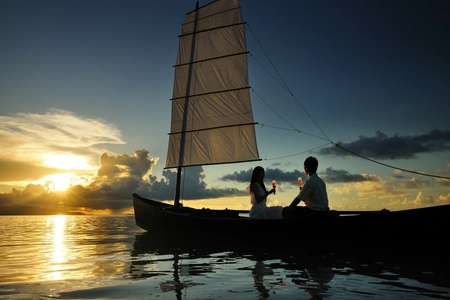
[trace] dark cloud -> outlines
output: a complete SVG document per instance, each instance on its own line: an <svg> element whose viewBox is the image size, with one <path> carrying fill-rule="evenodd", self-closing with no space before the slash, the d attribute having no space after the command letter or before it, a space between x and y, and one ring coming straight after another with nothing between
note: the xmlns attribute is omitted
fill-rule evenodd
<svg viewBox="0 0 450 300"><path fill-rule="evenodd" d="M347 156L353 155L343 149L346 149L359 155L374 159L410 159L415 158L417 154L442 152L450 150L450 130L434 130L426 134L411 136L402 136L398 134L390 137L378 130L373 137L360 136L358 140L349 143L341 142L338 143L340 147L332 147L319 149L318 153L324 155Z"/></svg>
<svg viewBox="0 0 450 300"><path fill-rule="evenodd" d="M438 184L442 186L450 187L450 180L446 179L437 179Z"/></svg>
<svg viewBox="0 0 450 300"><path fill-rule="evenodd" d="M330 167L325 170L325 172L321 172L320 175L327 183L345 183L352 182L375 181L379 180L375 175L357 174L351 174L347 171L343 170L337 170ZM265 180L269 181L271 180L275 180L281 184L286 183L286 184L297 185L298 183L297 181L298 177L302 177L304 181L307 179L307 175L303 171L295 170L287 172L277 168L265 168ZM223 180L242 182L249 182L252 174L252 169L247 169L249 170L236 172L226 175L221 178Z"/></svg>
<svg viewBox="0 0 450 300"><path fill-rule="evenodd" d="M328 183L343 183L358 182L375 181L379 181L379 180L376 175L360 174L351 174L347 171L341 169L337 170L330 167L325 170L325 172L321 173L322 178Z"/></svg>
<svg viewBox="0 0 450 300"><path fill-rule="evenodd" d="M146 150L135 150L133 158L126 154L115 156L104 153L100 158L100 167L97 172L97 174L103 182L105 177L110 181L115 181L119 178L125 176L133 178L143 178L146 174L150 172L152 165L156 163L157 160L153 159L149 159L149 152Z"/></svg>
<svg viewBox="0 0 450 300"><path fill-rule="evenodd" d="M305 181L307 177L303 171L296 170L292 171L283 171L278 168L265 168L265 180L269 181L273 180L277 180L281 183L289 183L297 186L297 178L302 177ZM225 175L221 177L221 180L228 181L232 181L249 183L252 175L253 169L247 169L249 170L244 170L230 174Z"/></svg>
<svg viewBox="0 0 450 300"><path fill-rule="evenodd" d="M429 181L425 180L418 179L412 178L411 180L405 181L399 181L394 183L395 186L404 189L408 189L421 188L428 187L431 185Z"/></svg>
<svg viewBox="0 0 450 300"><path fill-rule="evenodd" d="M222 180L227 181L246 182L250 182L250 180L252 173L252 169L248 169L248 170L235 171L234 173L225 175L220 178Z"/></svg>
<svg viewBox="0 0 450 300"><path fill-rule="evenodd" d="M213 198L229 197L247 195L247 191L234 188L220 188L208 187L204 181L205 177L202 166L193 167L185 168L184 167L181 182L181 197L186 200L193 200ZM175 171L167 170L163 170L163 178L158 181L156 176L150 176L150 182L147 193L150 193L152 198L163 200L173 200L175 191L177 173Z"/></svg>
<svg viewBox="0 0 450 300"><path fill-rule="evenodd" d="M399 179L403 179L408 178L410 177L406 176L401 172L394 172L391 176L392 178Z"/></svg>

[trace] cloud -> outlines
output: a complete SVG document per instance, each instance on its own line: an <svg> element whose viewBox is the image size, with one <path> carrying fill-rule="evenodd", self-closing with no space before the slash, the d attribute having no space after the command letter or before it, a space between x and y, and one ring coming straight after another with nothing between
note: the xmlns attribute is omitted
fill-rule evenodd
<svg viewBox="0 0 450 300"><path fill-rule="evenodd" d="M392 173L391 177L397 179L403 179L408 177L406 176L405 176L401 170L395 169L392 172Z"/></svg>
<svg viewBox="0 0 450 300"><path fill-rule="evenodd" d="M150 158L149 151L145 150L138 150L134 151L134 156L131 157L126 154L113 156L107 153L102 154L99 161L100 163L100 167L97 172L97 177L101 179L102 182L114 182L120 178L127 177L137 179L141 179L145 178L150 174L152 166L158 162L158 158Z"/></svg>
<svg viewBox="0 0 450 300"><path fill-rule="evenodd" d="M413 178L407 181L399 181L394 183L397 187L405 189L421 188L428 187L431 185L429 181Z"/></svg>
<svg viewBox="0 0 450 300"><path fill-rule="evenodd" d="M351 174L347 171L340 169L342 170L337 170L330 167L325 170L325 171L322 175L323 179L328 183L339 183L362 182L371 181L375 182L380 180L378 176L369 174Z"/></svg>
<svg viewBox="0 0 450 300"><path fill-rule="evenodd" d="M10 193L0 194L0 205L33 206L72 211L79 211L92 212L98 210L104 210L119 211L128 209L132 206L131 197L132 191L148 190L147 174L150 174L153 166L158 160L158 158L151 158L147 150L136 150L133 157L125 154L115 156L105 153L100 158L100 166L97 172L91 176L85 175L84 178L85 184L80 184L73 186L62 192L56 192L50 191L42 185L30 184L22 191L14 189Z"/></svg>
<svg viewBox="0 0 450 300"><path fill-rule="evenodd" d="M276 180L282 183L286 183L290 184L297 185L297 178L300 177L306 179L305 173L298 170L288 171L283 171L278 168L265 168L265 180ZM221 180L228 181L234 181L238 182L249 183L252 175L253 169L249 168L251 169L246 170L242 170L238 172L236 170L234 173L225 175L221 177Z"/></svg>
<svg viewBox="0 0 450 300"><path fill-rule="evenodd" d="M362 209L362 205L367 205L366 209L369 208L369 202L372 209L384 208L385 204L383 201L401 198L401 200L410 196L404 189L399 189L394 185L388 182L380 180L376 181L364 181L347 183L341 186L331 187L329 189L329 195L334 194L339 195L343 203L354 203L351 205Z"/></svg>
<svg viewBox="0 0 450 300"><path fill-rule="evenodd" d="M425 196L422 191L419 191L419 192L416 197L412 202L416 207L430 206L435 204L435 200L434 200L433 196L429 195Z"/></svg>
<svg viewBox="0 0 450 300"><path fill-rule="evenodd" d="M450 180L448 179L443 179L437 178L436 181L439 185L447 187L450 187Z"/></svg>
<svg viewBox="0 0 450 300"><path fill-rule="evenodd" d="M447 195L440 195L437 199L436 203L439 204L450 204L450 193Z"/></svg>
<svg viewBox="0 0 450 300"><path fill-rule="evenodd" d="M125 144L122 140L120 131L113 125L99 119L80 117L68 111L53 109L44 114L37 114L21 113L10 116L0 116L0 158L10 161L22 162L36 162L36 164L42 163L45 154L57 154L76 153L80 155L91 155L94 153L98 157L99 153L105 152L100 145L103 144Z"/></svg>
<svg viewBox="0 0 450 300"><path fill-rule="evenodd" d="M8 161L10 160L0 158L0 182L11 181L17 181L36 180L50 174L53 174L58 171L57 169L43 166L36 165L32 163L23 161Z"/></svg>
<svg viewBox="0 0 450 300"><path fill-rule="evenodd" d="M74 209L80 206L91 209L123 209L130 208L131 204L131 194L134 192L144 191L148 190L147 176L151 173L153 167L157 162L159 158L152 158L147 150L134 150L134 155L130 156L126 154L118 155L111 155L107 153L102 154L100 158L100 166L95 175L86 186L78 185L68 191L71 196L75 196L70 204Z"/></svg>
<svg viewBox="0 0 450 300"><path fill-rule="evenodd" d="M318 153L324 155L347 156L354 155L343 149L346 149L359 155L374 159L410 159L415 158L417 154L442 152L450 150L450 130L441 131L436 129L426 134L411 136L402 136L399 134L390 137L378 130L373 137L360 136L358 140L349 143L341 142L337 143L340 147L329 147L318 150Z"/></svg>
<svg viewBox="0 0 450 300"><path fill-rule="evenodd" d="M209 187L204 180L205 178L202 166L196 166L194 167L184 168L181 183L182 194L180 196L186 200L193 200L208 199L226 197L232 197L248 195L247 191L234 188L221 188ZM146 192L150 192L153 198L161 200L173 200L175 191L177 173L174 171L168 170L164 170L162 175L164 176L158 181L157 176L150 176L149 190Z"/></svg>
<svg viewBox="0 0 450 300"><path fill-rule="evenodd" d="M29 181L36 183L47 175L62 173L61 169L78 174L82 172L81 167L91 170L97 168L99 155L105 151L102 145L107 144L124 144L121 138L121 132L114 126L100 119L81 117L67 111L54 109L42 114L21 113L9 116L0 116L0 184L5 187L12 186L21 186L20 182ZM70 167L77 169L72 171ZM49 164L52 160L54 164Z"/></svg>
<svg viewBox="0 0 450 300"><path fill-rule="evenodd" d="M378 181L379 179L376 175L360 174L351 174L347 171L343 170L337 170L330 167L323 172L319 175L328 183L336 183L355 182L374 181ZM308 179L304 172L299 170L287 171L283 171L277 168L265 168L265 180L275 180L282 184L298 185L297 178L301 176L304 180ZM244 170L230 174L225 175L221 177L221 180L228 181L246 182L250 182L252 172L252 168L247 170Z"/></svg>

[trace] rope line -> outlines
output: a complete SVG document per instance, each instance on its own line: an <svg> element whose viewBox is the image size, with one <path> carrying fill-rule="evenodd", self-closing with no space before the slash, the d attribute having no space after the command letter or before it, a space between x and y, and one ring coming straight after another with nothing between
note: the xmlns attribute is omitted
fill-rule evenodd
<svg viewBox="0 0 450 300"><path fill-rule="evenodd" d="M327 139L319 136L315 135L302 131L295 129L284 128L270 125L259 123L261 126L262 127L268 127L280 130L290 131L294 131L298 133L299 135L300 133L303 134L308 135L316 138L325 140L329 141Z"/></svg>
<svg viewBox="0 0 450 300"><path fill-rule="evenodd" d="M283 83L282 86L292 95L293 95L288 86L285 82L275 66L274 65L264 49L259 41L248 23L247 22L247 26L255 39L260 48L263 52L266 57L270 63L280 79ZM267 71L265 68L264 69ZM271 76L273 77L272 74Z"/></svg>
<svg viewBox="0 0 450 300"><path fill-rule="evenodd" d="M266 158L262 160L275 160L282 159L295 156L309 152L313 151L326 146L330 144L331 143L325 143L327 144L313 148L312 149L297 153L280 157L274 158Z"/></svg>
<svg viewBox="0 0 450 300"><path fill-rule="evenodd" d="M450 177L436 175L430 174L414 171L409 170L397 167L387 164L374 160L354 152L350 150L343 147L338 143L339 144L334 144L336 147L346 151L356 156L361 158L383 166L395 169L414 174L425 176L436 178L445 179L450 179Z"/></svg>
<svg viewBox="0 0 450 300"><path fill-rule="evenodd" d="M299 105L309 118L316 126L322 133L326 138L328 141L332 142L330 138L329 138L318 124L300 102L296 97L291 91L281 75L264 49L256 36L252 30L248 23L247 24L247 25L260 48L270 63L280 79L283 83L282 86L286 89L296 102ZM269 73L269 75L275 79L276 80L274 76L270 74L270 73L267 69L263 67L265 71ZM261 65L254 57L253 55L250 56L253 58ZM279 81L277 79L277 82L281 85Z"/></svg>
<svg viewBox="0 0 450 300"><path fill-rule="evenodd" d="M252 88L252 92L254 92L262 102L268 106L269 108L270 109L286 123L294 129L294 130L299 131L295 126L290 123L284 118L273 108L257 93Z"/></svg>

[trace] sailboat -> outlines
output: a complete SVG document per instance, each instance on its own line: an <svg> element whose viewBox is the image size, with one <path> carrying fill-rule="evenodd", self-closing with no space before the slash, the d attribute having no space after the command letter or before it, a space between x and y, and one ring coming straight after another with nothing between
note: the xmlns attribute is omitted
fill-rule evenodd
<svg viewBox="0 0 450 300"><path fill-rule="evenodd" d="M179 46L175 69L171 123L166 168L177 168L177 177L174 203L170 204L132 194L136 224L140 227L150 232L177 234L209 234L215 236L228 236L276 238L288 239L294 235L294 231L302 229L301 234L303 239L339 240L402 241L417 241L418 236L427 243L445 235L446 228L449 228L450 205L391 212L387 211L334 211L309 219L291 219L257 220L251 218L243 211L228 209L219 210L209 209L194 209L180 204L180 179L184 167L247 162L260 160L257 145L249 88L247 54L244 22L238 0L218 0L201 7L198 3L194 11L188 13L182 27L182 33L179 37Z"/></svg>

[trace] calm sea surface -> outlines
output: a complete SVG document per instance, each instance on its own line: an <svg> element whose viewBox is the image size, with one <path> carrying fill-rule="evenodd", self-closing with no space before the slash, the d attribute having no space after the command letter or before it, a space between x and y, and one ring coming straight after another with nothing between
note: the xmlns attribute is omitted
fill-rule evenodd
<svg viewBox="0 0 450 300"><path fill-rule="evenodd" d="M171 237L156 236L146 233L135 225L134 216L1 216L0 220L0 298L5 299L368 299L450 299L450 255L433 255L434 251L423 252L408 250L389 256L390 249L380 249L370 254L356 249L336 253L328 248L304 252L302 244L297 248L272 247L269 240L266 247L241 244L237 245L222 245L218 243L190 243Z"/></svg>

